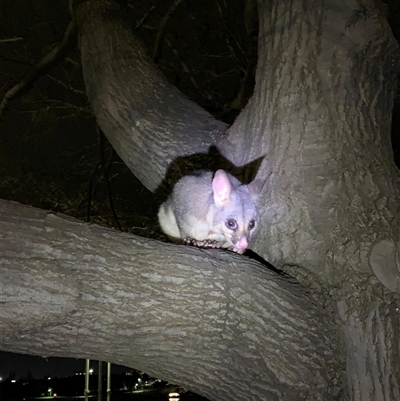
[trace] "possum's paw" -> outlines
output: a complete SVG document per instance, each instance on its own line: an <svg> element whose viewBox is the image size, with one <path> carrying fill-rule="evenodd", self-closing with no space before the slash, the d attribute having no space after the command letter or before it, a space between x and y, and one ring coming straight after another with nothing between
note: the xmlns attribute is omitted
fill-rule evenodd
<svg viewBox="0 0 400 401"><path fill-rule="evenodd" d="M215 240L210 240L206 239L201 241L188 237L187 237L183 239L183 244L202 248L221 248L222 244L219 242Z"/></svg>

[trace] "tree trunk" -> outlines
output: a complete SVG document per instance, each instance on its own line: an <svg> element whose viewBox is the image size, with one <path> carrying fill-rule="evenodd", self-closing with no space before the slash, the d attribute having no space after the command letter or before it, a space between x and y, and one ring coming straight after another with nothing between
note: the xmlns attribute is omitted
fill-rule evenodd
<svg viewBox="0 0 400 401"><path fill-rule="evenodd" d="M38 211L5 204L3 263L4 301L2 328L5 350L51 355L89 357L132 366L187 387L214 400L325 400L338 398L353 400L399 400L400 374L400 221L398 176L390 149L389 126L399 58L398 48L386 23L372 3L330 1L324 3L293 1L259 1L259 58L254 96L225 136L225 127L167 83L121 21L121 10L110 0L89 0L75 5L85 84L99 125L128 166L147 187L155 191L174 162L184 171L192 154L206 154L210 145L216 144L224 156L239 167L264 156L257 176L270 178L262 196L261 211L262 225L254 249L263 257L299 280L303 287L285 275L271 274L249 259L219 251L205 251L141 240L136 237L65 221ZM337 379L343 375L342 354L346 361L345 385ZM332 355L338 355L337 365L332 362Z"/></svg>
<svg viewBox="0 0 400 401"><path fill-rule="evenodd" d="M257 83L252 101L233 129L247 132L252 131L261 138L257 146L265 153L272 172L270 183L270 208L264 221L257 248L265 258L301 280L313 281L313 285L323 286L337 304L340 321L343 327L347 365L348 397L353 400L400 400L400 383L399 298L394 293L400 294L400 194L398 184L399 173L394 163L390 140L390 124L399 58L398 47L387 24L370 3L361 6L359 2L327 2L324 7L304 7L301 1L280 3L261 2L259 11L260 23L260 38ZM264 124L253 124L260 119Z"/></svg>

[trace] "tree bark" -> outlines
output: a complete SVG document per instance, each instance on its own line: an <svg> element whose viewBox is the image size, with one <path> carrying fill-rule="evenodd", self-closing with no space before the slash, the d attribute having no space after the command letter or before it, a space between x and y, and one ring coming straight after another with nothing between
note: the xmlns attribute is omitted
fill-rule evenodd
<svg viewBox="0 0 400 401"><path fill-rule="evenodd" d="M41 210L0 200L2 228L1 233L2 253L0 327L2 350L46 356L63 356L104 360L142 370L152 375L184 386L213 400L271 399L276 400L296 399L319 400L331 399L334 386L326 371L336 371L340 360L332 345L337 342L328 309L324 309L316 298L294 280L269 271L250 259L228 252L162 244L116 231L63 218Z"/></svg>
<svg viewBox="0 0 400 401"><path fill-rule="evenodd" d="M399 372L400 350L400 303L398 299L392 301L379 298L367 304L365 299L359 299L360 303L359 307L353 306L354 299L348 300L344 299L338 302L339 313L343 323L344 338L347 354L346 362L347 388L350 400L400 400L400 376Z"/></svg>
<svg viewBox="0 0 400 401"><path fill-rule="evenodd" d="M231 130L253 133L252 147L258 149L259 155L264 154L271 171L269 204L259 240L262 255L273 264L305 266L324 280L333 283L349 281L346 273L372 274L373 269L390 289L400 293L398 271L393 265L400 250L400 194L398 184L399 173L394 163L390 140L390 124L399 60L398 47L388 26L375 9L366 3L365 16L360 2L327 2L323 8L318 4L304 8L302 1L280 2L260 1L260 32L259 59L255 92L251 102ZM369 257L375 248L383 259L374 261ZM247 149L250 145L235 141L233 146Z"/></svg>

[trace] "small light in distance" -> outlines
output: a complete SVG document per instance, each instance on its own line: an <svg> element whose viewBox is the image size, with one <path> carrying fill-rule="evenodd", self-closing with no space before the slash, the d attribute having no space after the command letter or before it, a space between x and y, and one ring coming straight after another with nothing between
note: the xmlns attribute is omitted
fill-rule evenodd
<svg viewBox="0 0 400 401"><path fill-rule="evenodd" d="M16 383L16 381L17 380L13 379L12 378L11 383Z"/></svg>

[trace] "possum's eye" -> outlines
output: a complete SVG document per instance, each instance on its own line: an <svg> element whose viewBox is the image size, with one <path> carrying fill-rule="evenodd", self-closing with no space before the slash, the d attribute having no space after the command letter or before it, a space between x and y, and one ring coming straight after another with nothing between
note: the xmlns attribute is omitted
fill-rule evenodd
<svg viewBox="0 0 400 401"><path fill-rule="evenodd" d="M252 220L249 222L248 229L251 230L255 228L255 220Z"/></svg>
<svg viewBox="0 0 400 401"><path fill-rule="evenodd" d="M226 223L227 228L231 229L232 230L238 229L237 228L237 222L233 219L227 219L225 225Z"/></svg>

